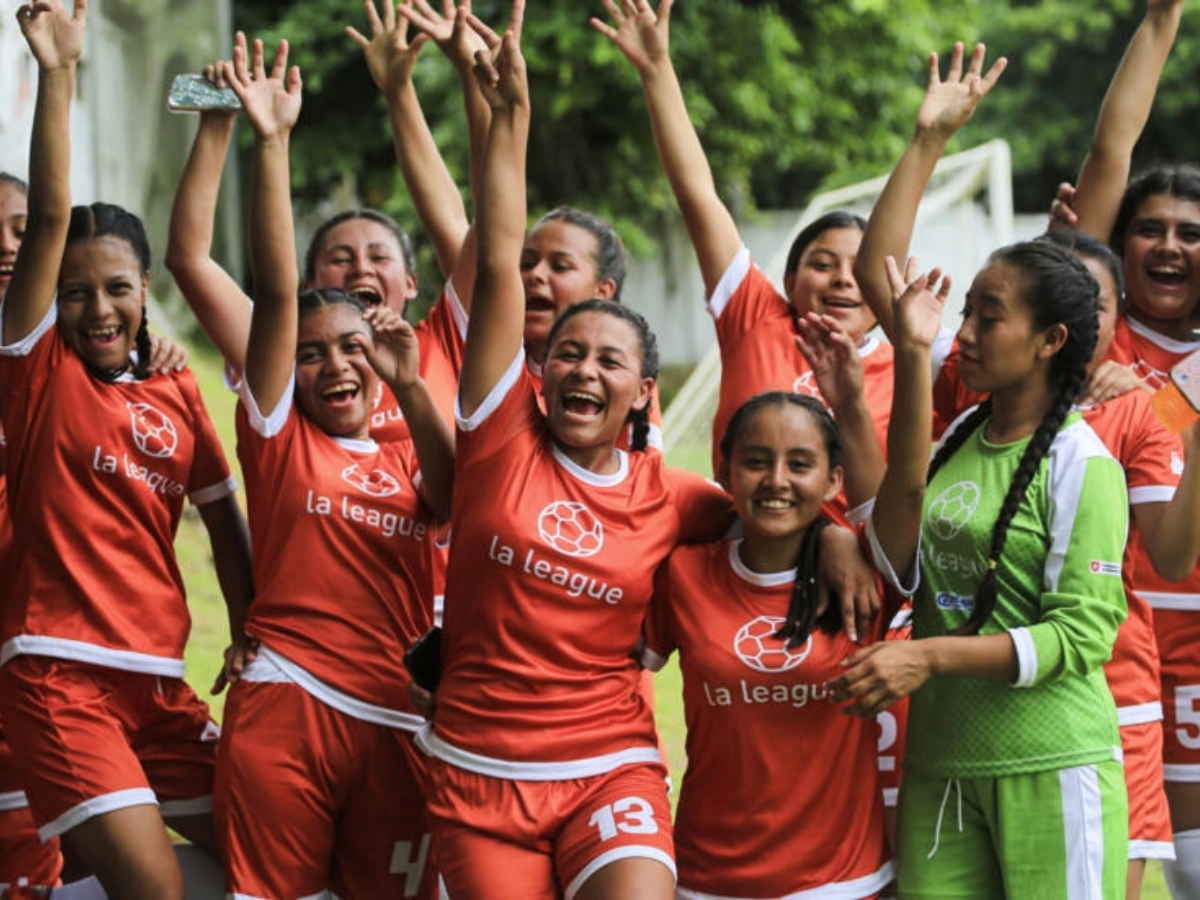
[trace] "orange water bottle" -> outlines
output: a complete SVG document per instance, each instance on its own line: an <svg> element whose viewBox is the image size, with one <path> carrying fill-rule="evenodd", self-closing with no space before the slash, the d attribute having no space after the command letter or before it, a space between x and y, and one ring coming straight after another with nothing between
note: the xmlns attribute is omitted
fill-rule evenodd
<svg viewBox="0 0 1200 900"><path fill-rule="evenodd" d="M1173 431L1182 432L1200 419L1200 351L1196 351L1179 361L1169 372L1167 383L1154 394L1152 402L1155 411L1160 420Z"/></svg>

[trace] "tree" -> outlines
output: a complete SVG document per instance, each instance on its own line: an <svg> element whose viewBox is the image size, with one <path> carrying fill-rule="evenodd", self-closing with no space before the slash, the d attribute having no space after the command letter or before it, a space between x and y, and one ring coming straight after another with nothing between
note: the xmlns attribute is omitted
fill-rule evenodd
<svg viewBox="0 0 1200 900"><path fill-rule="evenodd" d="M812 192L885 173L907 141L926 76L928 50L948 52L954 39L989 41L990 56L1004 51L1012 61L1001 85L958 141L966 147L1000 135L1013 144L1019 206L1043 210L1058 180L1072 177L1088 146L1100 97L1144 6L1132 0L1085 4L1077 0L967 0L956 4L911 0L676 0L672 25L673 53L694 119L727 202L737 212L801 206ZM529 158L530 209L535 213L566 201L612 218L634 252L651 250L663 218L675 208L657 162L635 74L587 23L588 15L603 15L602 4L563 0L537 0L527 11L524 45L529 65L535 115ZM299 200L314 204L339 185L397 215L419 233L393 163L385 112L354 46L342 35L343 24L362 21L361 8L338 0L307 0L302 4L258 0L234 5L238 26L268 40L287 35L306 79L305 113L294 139L294 176ZM1196 99L1183 85L1195 83L1200 58L1194 8L1190 10L1144 145L1146 155L1196 156L1186 128ZM437 141L465 187L467 142L457 79L432 46L422 54L415 80ZM504 22L509 5L494 0L476 0L474 10L488 21Z"/></svg>

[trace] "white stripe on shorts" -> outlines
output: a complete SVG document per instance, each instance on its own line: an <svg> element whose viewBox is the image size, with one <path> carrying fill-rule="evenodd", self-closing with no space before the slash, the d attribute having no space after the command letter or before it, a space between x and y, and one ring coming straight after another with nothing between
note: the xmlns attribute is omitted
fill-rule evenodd
<svg viewBox="0 0 1200 900"><path fill-rule="evenodd" d="M1101 799L1098 775L1094 764L1063 769L1059 772L1065 835L1067 890L1068 900L1101 900L1103 885L1104 840Z"/></svg>

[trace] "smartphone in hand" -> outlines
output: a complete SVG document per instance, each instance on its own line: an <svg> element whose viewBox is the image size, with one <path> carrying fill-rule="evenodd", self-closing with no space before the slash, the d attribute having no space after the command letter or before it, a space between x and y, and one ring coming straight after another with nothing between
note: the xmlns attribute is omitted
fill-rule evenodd
<svg viewBox="0 0 1200 900"><path fill-rule="evenodd" d="M190 73L176 76L171 83L167 101L168 111L179 112L215 110L239 111L243 108L235 92L229 88L219 88L201 74Z"/></svg>

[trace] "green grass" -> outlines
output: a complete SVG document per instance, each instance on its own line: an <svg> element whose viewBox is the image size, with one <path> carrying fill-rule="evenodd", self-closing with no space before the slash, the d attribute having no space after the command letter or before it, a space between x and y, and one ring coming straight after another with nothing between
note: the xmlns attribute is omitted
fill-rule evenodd
<svg viewBox="0 0 1200 900"><path fill-rule="evenodd" d="M223 601L217 584L206 532L197 513L190 506L185 509L176 542L176 550L187 589L193 624L186 654L187 677L198 693L208 699L219 722L224 703L224 695L209 697L209 690L220 665L229 636ZM680 674L673 658L656 677L656 709L658 726L668 753L672 781L677 791L686 767L685 735ZM210 414L225 446L231 465L238 470L235 451L234 412L237 398L223 386L221 362L210 349L192 349L191 365L199 381ZM1143 900L1169 900L1159 864L1151 862L1147 867ZM709 460L706 448L695 460L672 460L673 464L693 462L695 471L707 472Z"/></svg>

